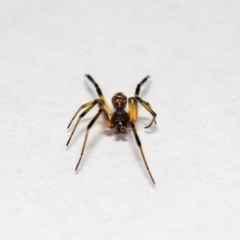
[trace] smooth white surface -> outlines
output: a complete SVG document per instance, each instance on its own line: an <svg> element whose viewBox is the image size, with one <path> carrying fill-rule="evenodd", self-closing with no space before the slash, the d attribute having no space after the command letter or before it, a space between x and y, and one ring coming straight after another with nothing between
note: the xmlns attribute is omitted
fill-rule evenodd
<svg viewBox="0 0 240 240"><path fill-rule="evenodd" d="M0 16L0 153L0 238L5 240L12 239L119 239L133 240L152 239L212 240L239 239L240 233L240 41L240 1L153 1L23 1L1 1ZM128 96L133 96L137 82L150 73L152 79L142 87L140 96L151 103L152 107L158 114L158 125L148 129L144 129L151 119L150 114L141 108L139 120L136 125L151 170L157 185L153 187L145 169L131 130L125 140L117 139L114 134L104 128L100 118L90 132L88 143L79 172L75 174L74 169L80 153L86 126L96 112L97 107L83 119L69 147L64 147L70 133L66 127L74 112L80 105L97 97L94 87L82 76L86 73L91 74L99 84L109 102L114 92L121 91Z"/></svg>

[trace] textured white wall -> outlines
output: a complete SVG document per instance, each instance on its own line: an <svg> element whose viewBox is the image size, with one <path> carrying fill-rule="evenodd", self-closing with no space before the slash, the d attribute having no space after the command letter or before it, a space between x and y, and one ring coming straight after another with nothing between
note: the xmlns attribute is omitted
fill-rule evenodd
<svg viewBox="0 0 240 240"><path fill-rule="evenodd" d="M225 1L208 0L156 1L97 1L58 0L30 1L2 0L0 11L0 192L0 238L5 240L12 239L124 239L128 240L157 239L208 240L239 239L240 231L240 85L240 2L231 0ZM158 113L157 124L150 129L144 129L151 119L151 115L141 108L139 120L136 125L150 167L156 182L156 187L152 186L131 131L124 139L117 139L111 131L105 129L100 118L90 133L88 143L79 172L75 174L74 169L79 156L86 126L96 112L97 107L83 119L69 147L64 148L70 132L65 129L74 112L80 105L97 97L94 87L82 76L86 73L92 74L101 87L109 102L115 92L122 91L128 96L132 96L139 81L150 73L151 79L142 88L140 96L151 103L154 110Z"/></svg>

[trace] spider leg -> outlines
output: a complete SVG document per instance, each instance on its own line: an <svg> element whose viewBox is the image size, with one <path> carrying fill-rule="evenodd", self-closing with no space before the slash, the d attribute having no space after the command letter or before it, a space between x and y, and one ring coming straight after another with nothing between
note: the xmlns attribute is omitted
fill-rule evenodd
<svg viewBox="0 0 240 240"><path fill-rule="evenodd" d="M145 83L150 76L146 76L137 86L135 91L135 95L133 96L137 97L139 94L141 86L142 85Z"/></svg>
<svg viewBox="0 0 240 240"><path fill-rule="evenodd" d="M146 76L137 86L135 92L134 97L129 98L128 100L129 114L131 118L132 122L136 122L138 117L138 113L137 102L138 102L147 110L152 114L153 118L150 124L144 128L147 128L151 126L154 121L156 124L156 113L152 110L151 105L147 102L138 97L138 94L139 96L141 86L145 83L150 76Z"/></svg>
<svg viewBox="0 0 240 240"><path fill-rule="evenodd" d="M101 101L100 103L99 101L98 106L99 104L99 109L103 109L106 110L101 112L102 119L104 123L106 126L106 127L111 128L112 128L112 124L111 124L109 116L107 112L107 111Z"/></svg>
<svg viewBox="0 0 240 240"><path fill-rule="evenodd" d="M136 141L141 153L142 157L144 161L144 163L146 167L150 177L153 183L155 184L155 182L149 168L144 154L143 151L140 140L137 133L135 126L133 122L130 122L131 128L132 126L133 131Z"/></svg>
<svg viewBox="0 0 240 240"><path fill-rule="evenodd" d="M84 104L81 106L79 108L74 115L71 120L70 123L69 123L67 128L69 128L71 125L73 121L77 115L81 110L82 109L83 109L91 105L93 101L89 102L85 104Z"/></svg>
<svg viewBox="0 0 240 240"><path fill-rule="evenodd" d="M102 99L103 101L103 106L104 108L111 117L113 113L106 100L99 86L95 81L90 75L86 74L85 76L87 77L89 81L91 81L94 85L98 94L101 100Z"/></svg>
<svg viewBox="0 0 240 240"><path fill-rule="evenodd" d="M102 102L102 99L95 99L94 101L84 104L83 107L85 104L85 108L87 104L88 107L79 117L74 127L68 140L66 146L68 146L69 142L70 142L73 135L81 119L94 107L97 103ZM81 110L77 111L78 112Z"/></svg>
<svg viewBox="0 0 240 240"><path fill-rule="evenodd" d="M95 116L91 121L87 127L84 141L82 148L81 154L78 162L75 169L76 171L81 161L85 148L89 132L90 129L100 115L101 113L105 112L107 116L108 116L106 110L102 108L100 108L98 112ZM108 120L110 123L109 119L108 117Z"/></svg>
<svg viewBox="0 0 240 240"><path fill-rule="evenodd" d="M156 125L156 120L155 120L157 115L152 109L150 104L147 102L143 100L139 97L130 97L128 100L129 113L131 117L133 122L137 121L137 116L138 118L137 112L138 114L137 107L137 101L148 111L149 111L153 118L149 125L144 128L147 128L151 126L154 121Z"/></svg>
<svg viewBox="0 0 240 240"><path fill-rule="evenodd" d="M137 121L138 114L137 101L136 99L135 99L130 100L132 101L128 100L128 104L130 117L131 117L133 122ZM139 96L141 86L145 83L150 76L146 76L137 86L135 92L134 97L138 97L138 94Z"/></svg>

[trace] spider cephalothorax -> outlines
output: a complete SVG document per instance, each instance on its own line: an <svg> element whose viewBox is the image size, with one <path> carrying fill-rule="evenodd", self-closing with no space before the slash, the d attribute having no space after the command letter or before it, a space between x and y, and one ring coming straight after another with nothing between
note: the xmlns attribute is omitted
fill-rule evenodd
<svg viewBox="0 0 240 240"><path fill-rule="evenodd" d="M102 115L103 120L106 126L110 128L114 128L116 134L126 134L126 128L130 125L133 131L137 144L139 148L146 167L149 174L154 184L155 183L150 171L144 155L140 140L137 133L134 123L137 121L138 116L137 105L138 101L145 109L151 113L153 117L150 123L146 128L151 126L154 121L155 123L156 113L152 109L149 103L145 101L138 97L140 90L141 85L147 80L149 76L143 79L137 86L134 97L130 97L127 101L127 97L123 93L119 92L114 95L112 99L112 103L115 111L113 112L105 99L99 86L93 79L90 75L85 75L94 85L99 96L99 98L85 104L80 107L74 115L69 124L68 127L69 128L72 122L80 111L85 108L87 108L80 115L74 127L67 143L68 145L80 121L95 105L99 105L99 111L91 121L87 128L83 145L80 157L76 167L76 171L82 158L87 140L88 134L90 129L99 116ZM128 101L128 112L124 111L126 105Z"/></svg>
<svg viewBox="0 0 240 240"><path fill-rule="evenodd" d="M117 108L122 108L123 110L126 106L127 102L127 98L123 93L119 92L117 93L113 96L112 101L113 106L117 111Z"/></svg>

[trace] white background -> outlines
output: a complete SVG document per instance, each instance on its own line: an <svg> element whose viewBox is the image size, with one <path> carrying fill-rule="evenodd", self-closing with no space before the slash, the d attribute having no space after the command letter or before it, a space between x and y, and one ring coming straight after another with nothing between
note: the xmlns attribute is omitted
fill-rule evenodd
<svg viewBox="0 0 240 240"><path fill-rule="evenodd" d="M1 0L0 9L0 238L5 240L12 239L100 239L153 240L157 239L208 240L239 239L240 233L240 19L240 1L231 0L133 1L88 1L60 1L54 0L32 1ZM100 118L92 128L79 172L75 174L74 169L79 156L87 124L97 111L97 106L83 119L69 147L65 147L70 132L65 128L79 105L97 98L94 86L84 77L85 73L91 74L100 85L106 98L110 101L115 92L122 91L128 96L133 96L136 84L149 74L152 78L142 87L140 96L150 103L157 114L157 125L148 130L143 128L151 121L151 115L141 107L139 119L136 125L151 170L157 185L152 186L131 130L124 139L118 139L111 130L105 129Z"/></svg>

